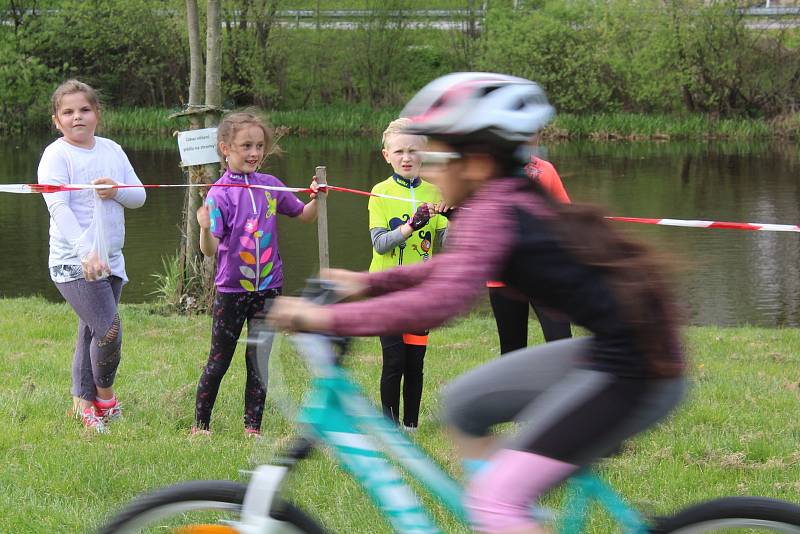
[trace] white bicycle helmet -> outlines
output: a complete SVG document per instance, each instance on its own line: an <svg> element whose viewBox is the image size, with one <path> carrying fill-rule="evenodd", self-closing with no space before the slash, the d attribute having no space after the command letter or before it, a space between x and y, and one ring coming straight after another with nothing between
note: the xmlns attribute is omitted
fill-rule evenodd
<svg viewBox="0 0 800 534"><path fill-rule="evenodd" d="M412 123L403 130L410 134L425 135L454 142L488 143L505 147L512 147L525 143L551 120L555 113L544 92L536 83L526 79L502 74L476 72L452 73L435 79L418 92L407 104L399 116L411 118Z"/></svg>

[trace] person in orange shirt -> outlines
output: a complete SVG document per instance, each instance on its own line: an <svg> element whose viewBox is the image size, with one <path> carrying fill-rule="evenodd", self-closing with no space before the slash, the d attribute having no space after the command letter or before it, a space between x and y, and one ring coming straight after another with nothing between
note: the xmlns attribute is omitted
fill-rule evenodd
<svg viewBox="0 0 800 534"><path fill-rule="evenodd" d="M512 293L502 282L490 281L486 284L489 289L490 301L497 326L500 341L501 355L527 346L528 324L528 304L532 307L540 323L546 342L572 337L570 324L568 320L558 317L536 305L534 301ZM556 201L570 204L570 199L554 166L549 162L532 155L530 162L524 166L525 174L532 180L537 182Z"/></svg>

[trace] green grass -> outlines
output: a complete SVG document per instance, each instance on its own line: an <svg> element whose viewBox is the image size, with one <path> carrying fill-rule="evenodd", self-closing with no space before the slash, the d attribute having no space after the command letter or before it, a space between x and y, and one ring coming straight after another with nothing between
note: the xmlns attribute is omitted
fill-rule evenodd
<svg viewBox="0 0 800 534"><path fill-rule="evenodd" d="M269 113L270 120L274 126L284 128L292 135L358 135L363 136L380 134L393 119L397 118L399 109L380 109L376 110L365 106L353 106L337 105L301 110L273 111Z"/></svg>
<svg viewBox="0 0 800 534"><path fill-rule="evenodd" d="M115 133L126 133L137 134L158 132L167 133L187 127L187 121L183 118L171 120L170 115L177 112L177 109L157 108L130 108L120 107L103 110L101 121L102 132Z"/></svg>
<svg viewBox="0 0 800 534"><path fill-rule="evenodd" d="M214 435L210 439L189 437L196 383L208 352L209 317L161 316L149 305L123 305L124 353L116 385L127 414L107 435L91 435L65 414L70 406L70 363L75 333L75 318L68 306L33 298L0 300L0 419L5 429L0 434L0 508L0 533L86 532L110 512L142 491L183 480L213 478L245 480L238 470L252 467L254 459L269 458L273 445L290 434L290 427L281 415L275 398L298 398L305 387L306 374L283 352L281 380L274 366L265 422L268 438L259 446L244 438L241 420L244 366L239 353L222 385L213 420ZM797 418L800 387L800 329L719 328L690 328L688 338L693 387L689 401L665 424L628 444L621 455L603 463L602 472L620 492L650 511L666 512L699 500L729 494L756 494L800 501L800 423ZM493 320L477 313L433 334L426 362L426 379L421 428L414 438L450 470L458 471L454 454L435 419L438 389L458 374L494 357L498 350ZM290 485L294 498L336 532L389 532L362 492L324 456L319 455L304 463ZM376 400L381 354L376 340L358 341L348 365L367 391ZM599 518L588 532L609 532L610 527ZM541 343L540 330L533 328L530 342ZM449 531L458 531L452 523L445 523Z"/></svg>
<svg viewBox="0 0 800 534"><path fill-rule="evenodd" d="M713 119L705 115L697 114L681 116L627 113L599 113L586 115L564 114L558 115L554 122L546 128L543 137L583 138L597 140L609 140L622 139L629 140L652 139L656 140L713 139L745 140L776 138L796 138L800 132L796 115L777 121L735 118L725 119Z"/></svg>
<svg viewBox="0 0 800 534"><path fill-rule="evenodd" d="M703 114L675 115L620 113L561 114L543 131L543 137L553 139L561 138L603 140L689 140L722 139L735 141L765 139L797 139L800 135L800 113L771 120L738 118L715 119ZM387 124L398 115L399 109L391 108L372 109L368 106L338 104L294 110L267 111L270 122L290 135L303 136L335 135L356 136L373 136L381 133ZM111 134L146 134L158 133L170 135L175 131L187 127L185 119L175 120L168 117L177 110L157 108L118 108L105 111L102 120L103 132Z"/></svg>
<svg viewBox="0 0 800 534"><path fill-rule="evenodd" d="M393 109L380 109L376 110L366 106L355 105L351 106L334 105L307 109L278 111L267 111L266 115L272 125L292 135L353 135L357 136L372 135L382 132L390 121L396 118L399 110ZM141 134L150 133L171 134L175 131L188 128L185 118L175 119L168 118L178 110L161 108L116 108L104 111L102 118L102 133L117 134Z"/></svg>

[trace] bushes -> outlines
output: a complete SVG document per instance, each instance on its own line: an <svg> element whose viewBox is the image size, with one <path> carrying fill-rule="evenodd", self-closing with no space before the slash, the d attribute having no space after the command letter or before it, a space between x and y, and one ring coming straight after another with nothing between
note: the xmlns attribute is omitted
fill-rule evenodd
<svg viewBox="0 0 800 534"><path fill-rule="evenodd" d="M562 5L551 3L551 7L522 13L509 9L494 9L489 12L486 22L487 29L483 37L482 57L478 65L481 70L504 72L536 80L546 89L554 105L559 109L580 112L615 107L611 100L612 88L607 74L608 66L597 44L601 43L599 27L593 23L593 8L589 4L573 3Z"/></svg>
<svg viewBox="0 0 800 534"><path fill-rule="evenodd" d="M225 18L238 20L226 26L224 75L225 93L235 106L252 104L281 109L304 109L310 106L357 103L377 107L398 107L416 90L435 76L452 70L454 62L450 35L445 32L425 29L412 29L408 16L390 17L388 13L406 13L416 5L411 0L364 1L365 16L344 22L352 26L339 29L324 28L318 31L312 28L279 25L267 9L268 2L261 0L247 4L250 15L245 25L239 18L244 11L229 10Z"/></svg>
<svg viewBox="0 0 800 534"><path fill-rule="evenodd" d="M762 115L772 116L793 110L800 87L800 56L797 50L786 46L789 37L787 30L749 28L747 23L764 22L745 18L736 8L739 3L729 0L701 10L688 7L682 2L677 2L671 9L677 31L681 31L682 41L678 56L682 61L678 64L685 76L686 106L691 111L712 112L719 115L743 114L751 116Z"/></svg>
<svg viewBox="0 0 800 534"><path fill-rule="evenodd" d="M182 3L177 0L97 0L89 3L79 0L61 0L49 3L45 11L38 6L42 3L31 0L12 3L0 11L0 15L14 23L0 26L0 108L5 112L0 120L0 132L47 125L49 121L48 101L50 94L58 83L70 77L77 77L99 89L105 103L113 105L146 106L174 106L183 96L188 77Z"/></svg>
<svg viewBox="0 0 800 534"><path fill-rule="evenodd" d="M349 19L345 28L298 27L276 19L277 9L309 8L309 3L292 0L227 0L223 2L223 89L227 107L255 104L264 108L284 110L335 106L338 110L354 104L375 108L398 109L416 90L435 77L451 71L480 69L505 72L531 78L542 84L560 112L680 114L693 111L716 117L762 117L791 116L796 110L800 93L800 34L797 30L751 27L769 20L742 16L742 1L719 0L708 6L696 0L523 0L515 10L510 1L492 1L482 21L475 13L479 0L453 0L448 7L466 9L455 31L416 26L410 11L420 6L413 0L363 0L348 2L347 7L365 10L367 17ZM47 99L55 84L74 75L97 87L110 107L173 107L182 104L188 86L186 33L183 0L52 0L44 11L39 0L20 0L0 9L6 23L0 27L0 131L48 124Z"/></svg>
<svg viewBox="0 0 800 534"><path fill-rule="evenodd" d="M742 9L748 3L732 0L717 1L708 6L692 0L648 0L595 2L591 0L575 0L568 3L549 1L539 9L519 12L506 8L490 9L483 38L482 67L532 78L540 82L560 110L568 112L628 111L673 113L685 111L711 113L717 116L774 116L796 110L800 85L800 53L794 44L796 30L770 28L763 23L768 21L744 16Z"/></svg>
<svg viewBox="0 0 800 534"><path fill-rule="evenodd" d="M27 26L26 35L30 54L37 57L61 78L78 77L102 90L106 99L115 104L129 105L160 106L173 105L182 97L188 74L185 31L182 24L180 4L174 1L154 0L98 0L91 2L79 0L60 0L58 11L43 13Z"/></svg>
<svg viewBox="0 0 800 534"><path fill-rule="evenodd" d="M45 128L49 123L50 112L49 103L49 95L52 90L50 83L51 75L50 69L37 58L18 51L11 42L0 40L0 94L0 132L19 132L26 126L37 128Z"/></svg>

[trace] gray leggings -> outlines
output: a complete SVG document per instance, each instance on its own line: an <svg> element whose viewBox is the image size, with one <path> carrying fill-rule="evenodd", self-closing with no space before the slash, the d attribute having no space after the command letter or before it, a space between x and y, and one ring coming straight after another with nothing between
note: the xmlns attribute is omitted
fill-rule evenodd
<svg viewBox="0 0 800 534"><path fill-rule="evenodd" d="M520 423L519 429L501 444L501 448L535 453L581 467L613 452L625 440L659 421L682 400L686 388L684 378L656 379L628 379L601 372L580 368L577 363L587 356L590 350L589 337L557 341L513 352L460 376L445 389L443 404L445 420L463 433L477 437L487 435L495 424L513 421Z"/></svg>
<svg viewBox="0 0 800 534"><path fill-rule="evenodd" d="M78 315L78 326L77 339L72 368L72 395L85 400L96 400L97 387L106 388L112 387L120 359L122 339L122 329L117 309L121 294L123 282L121 278L113 276L106 279L91 282L81 279L65 283L56 283L56 287Z"/></svg>

